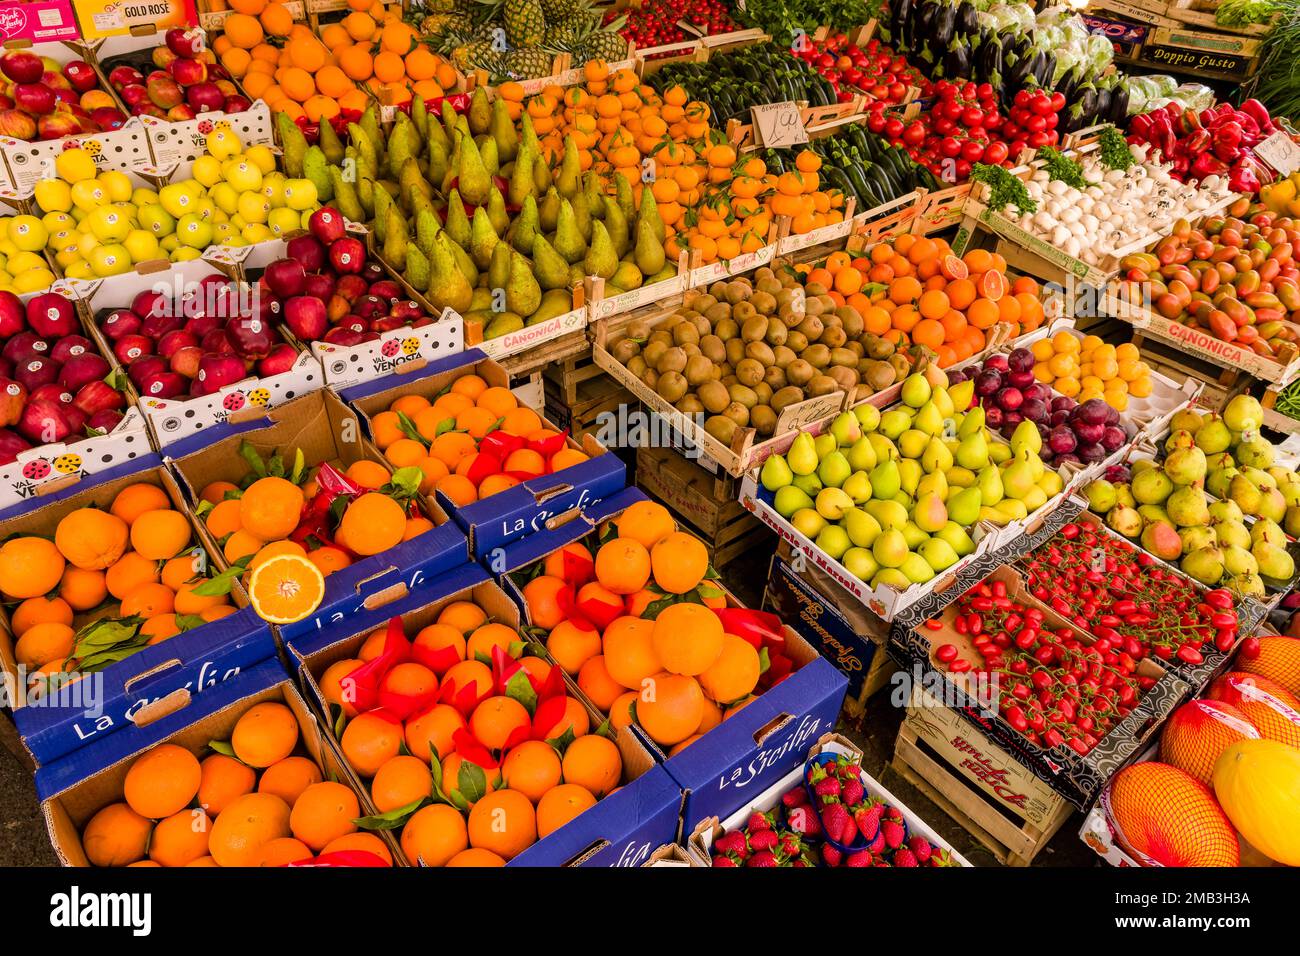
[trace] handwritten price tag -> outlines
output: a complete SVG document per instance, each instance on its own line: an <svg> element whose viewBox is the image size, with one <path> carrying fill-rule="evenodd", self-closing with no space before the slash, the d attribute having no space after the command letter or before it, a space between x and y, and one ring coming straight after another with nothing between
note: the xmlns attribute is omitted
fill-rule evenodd
<svg viewBox="0 0 1300 956"><path fill-rule="evenodd" d="M757 141L765 147L780 148L808 143L807 131L804 126L800 109L794 102L786 101L778 103L753 106L751 112Z"/></svg>
<svg viewBox="0 0 1300 956"><path fill-rule="evenodd" d="M1284 177L1300 167L1300 148L1285 131L1277 131L1255 146L1256 155Z"/></svg>

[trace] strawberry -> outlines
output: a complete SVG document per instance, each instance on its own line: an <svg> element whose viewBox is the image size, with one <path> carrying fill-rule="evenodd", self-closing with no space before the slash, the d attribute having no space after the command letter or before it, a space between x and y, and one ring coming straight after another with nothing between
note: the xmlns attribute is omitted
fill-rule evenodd
<svg viewBox="0 0 1300 956"><path fill-rule="evenodd" d="M823 804L827 802L827 798L839 798L842 788L841 781L837 778L831 777L826 777L815 784L814 791L822 800Z"/></svg>
<svg viewBox="0 0 1300 956"><path fill-rule="evenodd" d="M805 837L814 838L823 835L823 826L816 813L811 807L797 807L787 813L787 825L795 832L801 834Z"/></svg>
<svg viewBox="0 0 1300 956"><path fill-rule="evenodd" d="M720 853L736 854L742 857L748 855L749 848L745 834L740 831L731 831L718 838L714 844L714 849Z"/></svg>
<svg viewBox="0 0 1300 956"><path fill-rule="evenodd" d="M884 836L886 845L891 849L899 847L903 842L906 836L906 829L902 825L891 819L885 819L881 825L881 834Z"/></svg>
<svg viewBox="0 0 1300 956"><path fill-rule="evenodd" d="M857 809L854 814L854 820L863 836L870 840L875 838L879 830L880 821L883 814L883 805L874 803Z"/></svg>
<svg viewBox="0 0 1300 956"><path fill-rule="evenodd" d="M869 842L867 849L876 854L880 854L885 850L887 845L883 829L878 829L874 837Z"/></svg>
<svg viewBox="0 0 1300 956"><path fill-rule="evenodd" d="M907 845L915 856L918 864L925 865L930 858L933 849L930 843L924 837L918 836L913 836L908 841Z"/></svg>
<svg viewBox="0 0 1300 956"><path fill-rule="evenodd" d="M729 855L722 854L714 856L712 860L712 866L716 868L737 868L738 864L735 858Z"/></svg>
<svg viewBox="0 0 1300 956"><path fill-rule="evenodd" d="M846 842L841 836L845 829L852 825L852 820L846 807L838 803L831 803L824 808L822 814L822 827L827 837L838 842Z"/></svg>
<svg viewBox="0 0 1300 956"><path fill-rule="evenodd" d="M755 812L751 814L746 823L745 828L751 832L763 830L770 830L772 826L773 815L769 812L765 813L759 812Z"/></svg>
<svg viewBox="0 0 1300 956"><path fill-rule="evenodd" d="M891 864L886 860L882 857L877 857L875 860L874 866L880 868L890 868Z"/></svg>
<svg viewBox="0 0 1300 956"><path fill-rule="evenodd" d="M951 867L959 865L952 857L948 851L937 847L932 847L932 854L929 859L928 865L932 867Z"/></svg>
<svg viewBox="0 0 1300 956"><path fill-rule="evenodd" d="M749 845L752 851L756 853L762 851L768 851L774 849L778 844L778 836L776 832L770 829L763 829L755 832L751 832L749 836Z"/></svg>
<svg viewBox="0 0 1300 956"><path fill-rule="evenodd" d="M864 850L860 850L847 856L844 862L845 867L860 868L872 866L874 861L871 852Z"/></svg>
<svg viewBox="0 0 1300 956"><path fill-rule="evenodd" d="M843 858L842 852L835 847L829 844L825 844L820 849L823 864L829 867L839 867Z"/></svg>
<svg viewBox="0 0 1300 956"><path fill-rule="evenodd" d="M892 859L893 866L898 867L917 867L919 864L916 856L908 847L899 847L894 853Z"/></svg>
<svg viewBox="0 0 1300 956"><path fill-rule="evenodd" d="M844 782L841 789L840 798L842 802L851 807L855 807L861 803L865 795L865 788L859 779L851 779Z"/></svg>
<svg viewBox="0 0 1300 956"><path fill-rule="evenodd" d="M781 853L788 857L797 857L800 853L802 849L802 844L799 835L796 833L787 831L782 834L779 839L779 844Z"/></svg>
<svg viewBox="0 0 1300 956"><path fill-rule="evenodd" d="M783 805L789 809L806 805L809 801L807 790L802 786L797 786L784 794L781 799Z"/></svg>
<svg viewBox="0 0 1300 956"><path fill-rule="evenodd" d="M773 868L779 866L777 858L772 852L766 850L757 852L746 861L746 866L756 868Z"/></svg>

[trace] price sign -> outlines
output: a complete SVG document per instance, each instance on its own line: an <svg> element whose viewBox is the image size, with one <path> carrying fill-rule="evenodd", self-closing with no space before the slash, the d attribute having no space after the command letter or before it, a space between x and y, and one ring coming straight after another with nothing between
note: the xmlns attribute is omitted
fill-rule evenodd
<svg viewBox="0 0 1300 956"><path fill-rule="evenodd" d="M1278 131L1266 138L1254 147L1256 155L1284 177L1300 168L1300 148L1286 131Z"/></svg>
<svg viewBox="0 0 1300 956"><path fill-rule="evenodd" d="M797 104L791 101L754 106L751 111L757 141L761 145L774 148L780 148L808 143L807 132L803 124L801 112Z"/></svg>

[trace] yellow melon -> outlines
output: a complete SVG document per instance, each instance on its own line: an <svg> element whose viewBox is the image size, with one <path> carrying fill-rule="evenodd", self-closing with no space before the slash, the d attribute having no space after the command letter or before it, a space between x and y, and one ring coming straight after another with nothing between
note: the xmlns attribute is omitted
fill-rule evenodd
<svg viewBox="0 0 1300 956"><path fill-rule="evenodd" d="M1271 859L1289 866L1300 866L1300 750L1273 740L1244 740L1230 745L1218 759L1213 776L1215 794L1228 818L1250 844Z"/></svg>
<svg viewBox="0 0 1300 956"><path fill-rule="evenodd" d="M1300 700L1271 680L1262 676L1238 672L1231 672L1217 679L1211 686L1209 696L1232 705L1259 730L1261 737L1278 741L1291 746L1300 747Z"/></svg>

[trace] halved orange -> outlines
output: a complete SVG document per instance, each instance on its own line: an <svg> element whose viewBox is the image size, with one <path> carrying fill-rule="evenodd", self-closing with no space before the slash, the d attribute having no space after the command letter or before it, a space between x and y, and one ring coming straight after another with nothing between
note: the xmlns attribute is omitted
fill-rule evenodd
<svg viewBox="0 0 1300 956"><path fill-rule="evenodd" d="M1004 275L998 271L991 270L982 274L979 279L978 286L980 293L986 298L996 301L1005 293L1007 284Z"/></svg>
<svg viewBox="0 0 1300 956"><path fill-rule="evenodd" d="M277 624L290 624L303 619L312 613L321 603L325 588L324 578L319 567L305 557L295 554L283 554L270 558L256 567L249 582L248 591L254 609L265 621Z"/></svg>
<svg viewBox="0 0 1300 956"><path fill-rule="evenodd" d="M969 270L965 262L955 255L948 254L944 256L940 264L940 271L943 276L950 281L957 279L964 279L968 277Z"/></svg>

